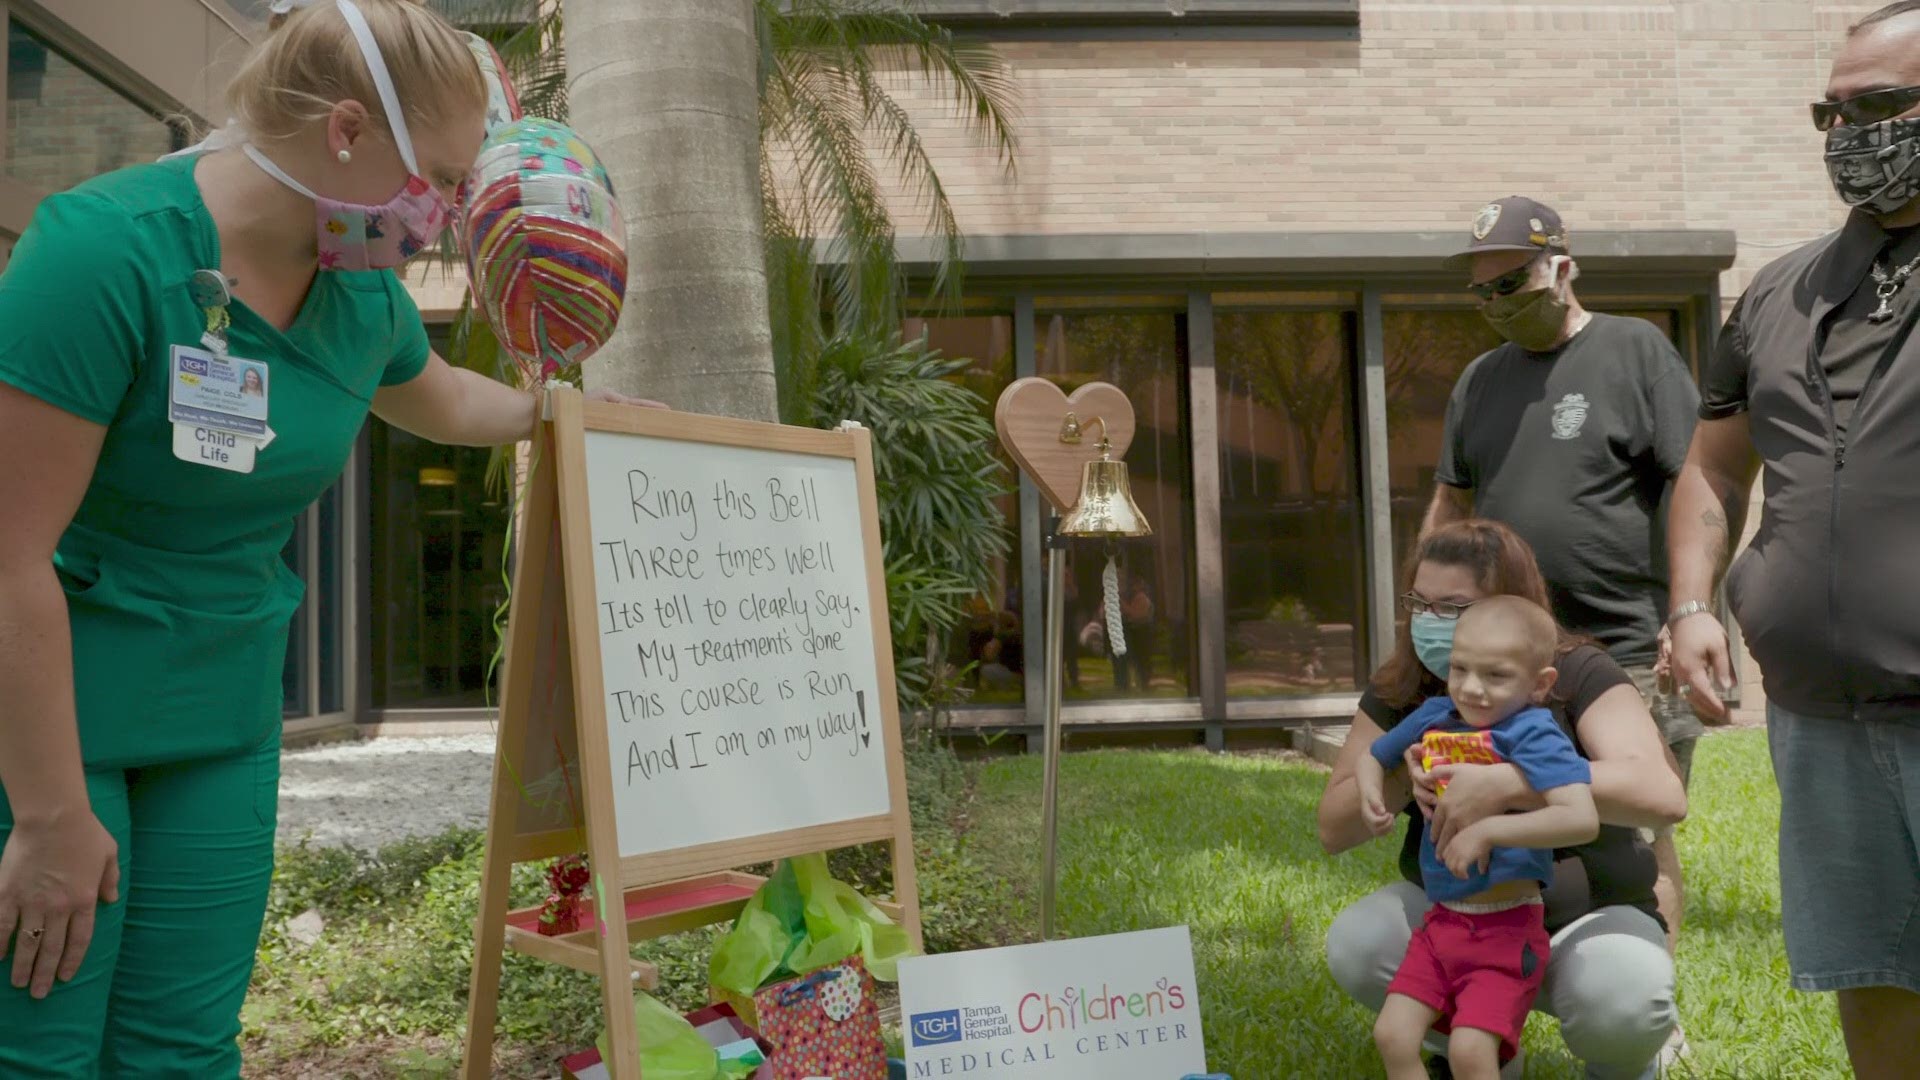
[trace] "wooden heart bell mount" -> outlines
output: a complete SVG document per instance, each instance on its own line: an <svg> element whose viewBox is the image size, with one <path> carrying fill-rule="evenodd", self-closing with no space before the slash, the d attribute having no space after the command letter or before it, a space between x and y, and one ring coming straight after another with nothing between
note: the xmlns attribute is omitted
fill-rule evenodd
<svg viewBox="0 0 1920 1080"><path fill-rule="evenodd" d="M1059 511L1066 512L1078 501L1084 465L1101 457L1101 425L1093 423L1096 417L1103 421L1112 459L1121 461L1135 434L1135 412L1125 393L1111 383L1088 383L1069 396L1047 378L1029 377L1012 382L1000 396L995 409L995 425L1001 441L1020 469L1032 478L1043 496ZM1080 432L1078 441L1062 441L1063 432Z"/></svg>

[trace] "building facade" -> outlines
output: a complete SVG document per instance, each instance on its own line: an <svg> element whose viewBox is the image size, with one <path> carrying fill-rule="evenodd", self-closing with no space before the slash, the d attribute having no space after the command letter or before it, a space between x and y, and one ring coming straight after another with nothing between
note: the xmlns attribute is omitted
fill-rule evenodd
<svg viewBox="0 0 1920 1080"><path fill-rule="evenodd" d="M1523 192L1557 207L1568 224L1588 306L1649 319L1699 371L1727 307L1759 266L1840 222L1805 105L1819 96L1844 27L1876 5L1796 0L924 0L923 9L1006 56L1020 93L1018 174L1008 178L934 96L907 97L969 239L965 306L914 313L903 329L973 363L964 378L989 402L1017 376L1115 382L1132 397L1140 428L1127 459L1154 537L1117 545L1133 658L1115 670L1091 625L1105 551L1076 551L1070 589L1068 722L1203 733L1217 747L1238 729L1348 717L1364 676L1390 645L1399 566L1431 490L1445 397L1464 364L1496 342L1443 262L1487 200ZM506 593L508 503L488 480L488 454L429 446L372 421L342 482L303 518L287 556L311 586L287 660L288 718L295 729L344 722L421 725L484 720L496 617ZM143 0L198 50L177 53L109 18L130 6L101 0L6 0L10 42L0 228L17 235L36 198L90 172L148 158L176 143L164 116L217 114L205 90L243 42L255 13L214 0ZM1019 539L954 656L981 664L961 725L1031 730L1039 723L1043 512L1025 485L1003 508ZM442 336L460 302L459 274L426 264L408 274L424 313ZM1742 711L1759 708L1758 673L1743 663ZM898 219L919 221L919 208L902 192ZM925 266L929 250L908 242L909 264ZM113 122L71 116L90 107Z"/></svg>

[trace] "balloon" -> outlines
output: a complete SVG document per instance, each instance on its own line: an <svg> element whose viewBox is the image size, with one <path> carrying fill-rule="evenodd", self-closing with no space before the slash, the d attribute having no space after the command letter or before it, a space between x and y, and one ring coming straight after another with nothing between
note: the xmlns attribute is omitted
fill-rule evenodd
<svg viewBox="0 0 1920 1080"><path fill-rule="evenodd" d="M530 386L580 364L608 340L617 325L628 275L624 224L609 177L592 150L569 127L542 118L526 117L500 128L484 142L462 203L460 234L476 304Z"/></svg>
<svg viewBox="0 0 1920 1080"><path fill-rule="evenodd" d="M488 106L485 127L486 135L491 136L507 124L522 118L522 112L504 62L486 39L470 32L462 32L479 65L488 93Z"/></svg>

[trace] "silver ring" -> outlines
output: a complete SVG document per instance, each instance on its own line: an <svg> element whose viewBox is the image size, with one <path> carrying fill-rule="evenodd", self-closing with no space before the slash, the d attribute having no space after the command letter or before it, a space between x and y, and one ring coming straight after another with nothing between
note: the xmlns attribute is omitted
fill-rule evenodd
<svg viewBox="0 0 1920 1080"><path fill-rule="evenodd" d="M38 927L25 931L27 938L33 941L37 942L41 939L45 932L43 927Z"/></svg>

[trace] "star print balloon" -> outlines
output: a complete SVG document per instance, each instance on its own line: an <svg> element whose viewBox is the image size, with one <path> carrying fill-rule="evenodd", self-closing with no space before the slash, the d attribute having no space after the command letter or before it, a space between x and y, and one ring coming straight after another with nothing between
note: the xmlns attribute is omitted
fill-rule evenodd
<svg viewBox="0 0 1920 1080"><path fill-rule="evenodd" d="M490 136L506 125L521 118L522 112L504 62L490 43L476 34L464 33L465 38L480 68L488 93L485 132Z"/></svg>
<svg viewBox="0 0 1920 1080"><path fill-rule="evenodd" d="M624 223L609 177L593 151L567 126L543 118L526 117L500 127L483 144L460 209L460 234L475 301L529 386L578 366L608 340L618 322L628 274Z"/></svg>

